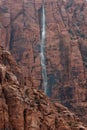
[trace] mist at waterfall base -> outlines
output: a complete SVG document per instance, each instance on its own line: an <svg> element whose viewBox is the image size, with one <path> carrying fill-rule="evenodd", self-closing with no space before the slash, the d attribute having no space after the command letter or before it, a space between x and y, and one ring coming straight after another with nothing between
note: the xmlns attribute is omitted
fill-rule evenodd
<svg viewBox="0 0 87 130"><path fill-rule="evenodd" d="M44 3L43 3L41 11L42 12L41 15L42 13L41 20L41 54L40 52L41 60L42 74L43 81L44 91L46 95L48 95L47 92L47 74L46 70L45 57L45 46L46 32L46 21L45 10Z"/></svg>

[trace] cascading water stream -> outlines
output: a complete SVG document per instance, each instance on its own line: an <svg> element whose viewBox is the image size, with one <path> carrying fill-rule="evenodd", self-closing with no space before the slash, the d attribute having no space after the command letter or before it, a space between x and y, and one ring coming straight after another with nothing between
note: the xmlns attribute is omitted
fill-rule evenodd
<svg viewBox="0 0 87 130"><path fill-rule="evenodd" d="M46 70L45 57L45 40L46 36L45 38L46 34L46 22L45 11L44 2L43 0L42 10L42 14L41 23L42 21L41 26L42 24L41 29L41 60L42 72L42 76L43 80L44 90L45 94L47 94L47 74Z"/></svg>

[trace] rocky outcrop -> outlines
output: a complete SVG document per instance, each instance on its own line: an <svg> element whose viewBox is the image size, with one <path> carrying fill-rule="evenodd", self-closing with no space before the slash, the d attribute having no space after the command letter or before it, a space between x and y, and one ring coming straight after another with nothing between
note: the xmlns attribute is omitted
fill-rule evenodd
<svg viewBox="0 0 87 130"><path fill-rule="evenodd" d="M13 61L15 61L14 60L9 52L4 50L1 47L0 49L0 129L3 130L86 130L87 128L83 126L83 125L78 118L65 107L58 103L53 103L46 97L44 93L36 89L30 84L27 85L25 80L25 83L21 85L18 80L14 73L12 71L12 66L10 66L10 62L11 63L16 66L15 71L21 73L16 69L19 68ZM8 64L5 64L3 60L3 58L3 54L5 58L4 60L7 62L10 56L10 60L11 59ZM9 65L9 70L8 68ZM7 55L8 53L8 57Z"/></svg>
<svg viewBox="0 0 87 130"><path fill-rule="evenodd" d="M48 81L48 96L55 100L56 99L60 100L62 103L71 109L73 109L81 118L87 125L87 68L87 31L87 14L86 16L87 8L87 0L59 0L61 1L53 0L45 0L46 20L46 57L46 62ZM33 86L43 89L43 87L40 58L40 44L41 20L40 16L41 14L40 9L41 11L42 1L40 0L34 0L30 1L28 0L24 1L18 0L5 0L7 1L0 0L0 44L10 50L12 54L15 58L18 63L22 68L22 71L25 77L31 79Z"/></svg>

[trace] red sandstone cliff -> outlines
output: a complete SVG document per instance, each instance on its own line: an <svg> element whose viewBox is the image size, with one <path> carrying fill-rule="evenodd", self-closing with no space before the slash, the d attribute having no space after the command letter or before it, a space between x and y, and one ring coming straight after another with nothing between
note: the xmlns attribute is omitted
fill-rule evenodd
<svg viewBox="0 0 87 130"><path fill-rule="evenodd" d="M60 104L58 103L53 104L45 95L44 93L33 88L32 84L30 84L26 85L26 81L25 83L21 85L18 79L15 75L14 73L21 73L19 68L9 52L0 47L0 130L86 130L87 128L83 126L83 125L77 117L66 108ZM14 72L13 67L13 65L15 70ZM3 58L4 56L4 60Z"/></svg>
<svg viewBox="0 0 87 130"><path fill-rule="evenodd" d="M86 0L49 0L45 0L46 20L46 62L48 81L48 95L52 97L52 99L57 99L61 101L65 105L74 110L79 116L83 117L82 120L87 123L87 4ZM7 1L0 0L0 44L9 49L15 58L17 62L21 65L24 76L31 78L33 86L36 87L42 88L42 77L40 59L40 22L39 11L42 4L42 0L27 0L23 1L19 0L5 0Z"/></svg>

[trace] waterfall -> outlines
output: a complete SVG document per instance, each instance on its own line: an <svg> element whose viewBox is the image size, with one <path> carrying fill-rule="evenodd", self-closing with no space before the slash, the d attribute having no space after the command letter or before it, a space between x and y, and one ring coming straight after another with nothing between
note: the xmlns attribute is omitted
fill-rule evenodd
<svg viewBox="0 0 87 130"><path fill-rule="evenodd" d="M42 76L43 80L44 90L45 94L47 94L47 75L45 61L45 40L46 36L45 38L46 34L46 20L45 13L44 0L43 2L42 9L41 13L42 11L41 25L41 62L42 72Z"/></svg>

